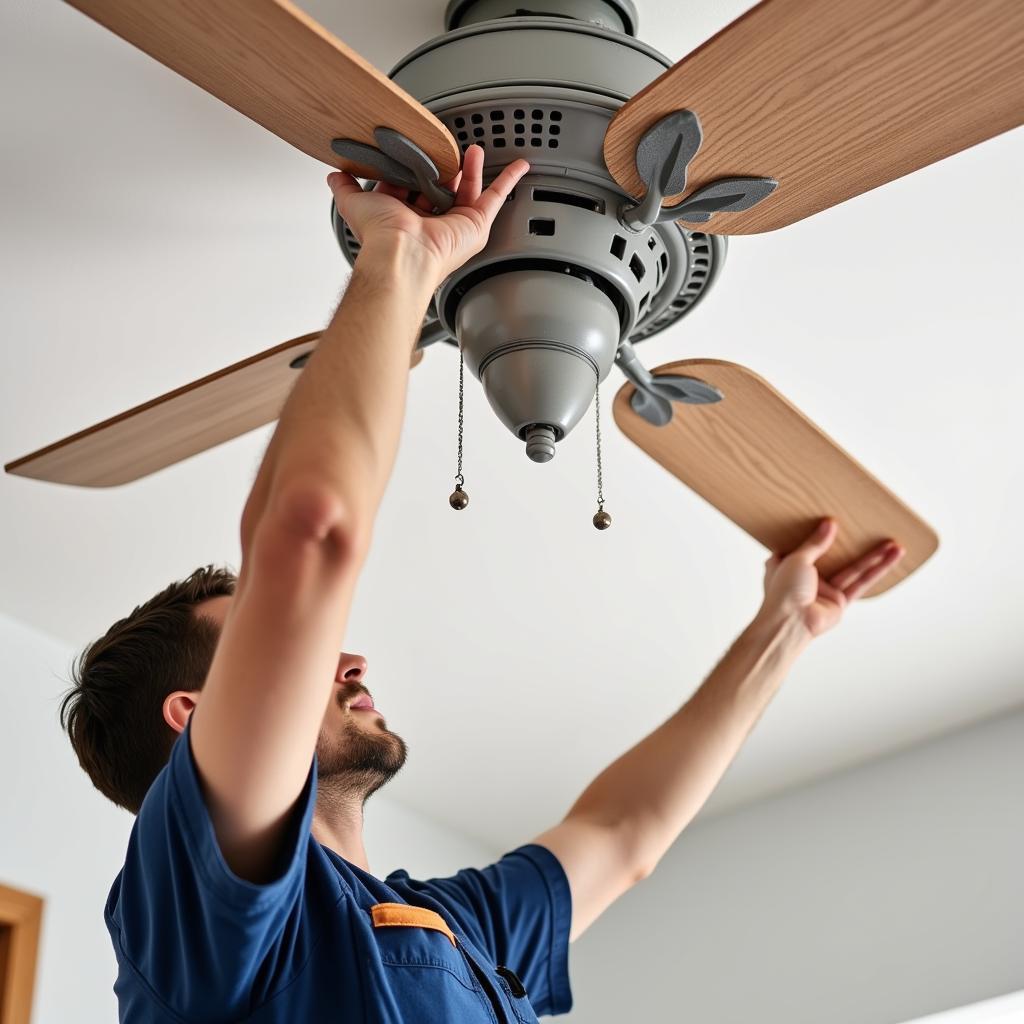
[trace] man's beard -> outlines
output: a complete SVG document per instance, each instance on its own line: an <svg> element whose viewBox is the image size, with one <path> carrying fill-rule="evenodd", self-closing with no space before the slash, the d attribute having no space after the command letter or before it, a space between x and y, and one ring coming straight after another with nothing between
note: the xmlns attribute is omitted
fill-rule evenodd
<svg viewBox="0 0 1024 1024"><path fill-rule="evenodd" d="M361 804L391 779L405 763L407 752L406 744L398 735L387 730L378 718L368 730L360 728L350 716L352 712L347 712L341 733L329 734L322 730L317 742L317 780L319 790L332 796L359 800Z"/></svg>

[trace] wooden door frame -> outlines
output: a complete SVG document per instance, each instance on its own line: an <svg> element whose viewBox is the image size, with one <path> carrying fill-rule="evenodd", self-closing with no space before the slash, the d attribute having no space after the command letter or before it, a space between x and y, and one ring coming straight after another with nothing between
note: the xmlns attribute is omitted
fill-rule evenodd
<svg viewBox="0 0 1024 1024"><path fill-rule="evenodd" d="M38 950L44 901L38 896L0 884L0 927L6 934L4 954L0 962L0 1024L30 1024Z"/></svg>

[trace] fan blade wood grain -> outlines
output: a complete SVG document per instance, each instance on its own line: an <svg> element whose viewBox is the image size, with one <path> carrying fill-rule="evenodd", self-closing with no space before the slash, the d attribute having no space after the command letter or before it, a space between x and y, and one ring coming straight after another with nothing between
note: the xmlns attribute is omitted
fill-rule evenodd
<svg viewBox="0 0 1024 1024"><path fill-rule="evenodd" d="M346 138L374 145L373 128L383 126L397 130L423 149L439 168L441 182L452 178L461 164L457 144L443 124L410 95L389 80L385 75L287 0L67 0L74 7L302 151L326 163L365 177L375 177L371 170L337 156L331 149L332 138Z"/></svg>
<svg viewBox="0 0 1024 1024"><path fill-rule="evenodd" d="M627 383L617 394L613 408L615 420L627 436L675 476L773 552L788 552L799 544L823 516L835 516L841 527L836 541L818 565L825 578L888 537L905 546L906 556L867 595L882 593L921 566L938 547L938 536L927 524L760 376L741 365L715 360L686 360L657 367L653 375L672 373L695 377L720 389L726 397L720 403L697 406L674 405L675 416L666 427L654 427L635 413L629 403L635 387Z"/></svg>
<svg viewBox="0 0 1024 1024"><path fill-rule="evenodd" d="M289 363L314 349L319 331L288 341L131 409L5 465L8 473L52 482L92 487L108 487L130 482L275 420L299 374Z"/></svg>
<svg viewBox="0 0 1024 1024"><path fill-rule="evenodd" d="M1024 3L1017 0L765 0L656 79L617 111L604 142L604 158L614 179L637 199L646 191L633 162L638 140L647 128L672 111L685 108L698 114L705 142L690 165L688 191L723 177L758 176L777 179L780 187L750 211L714 214L706 230L729 235L770 231L799 220L1024 123L1024 75L1020 66L1024 39ZM664 206L675 205L680 195L665 198Z"/></svg>
<svg viewBox="0 0 1024 1024"><path fill-rule="evenodd" d="M225 368L11 462L4 467L8 473L45 481L91 487L108 487L130 482L276 420L305 360L295 368L290 363L312 353L322 332L314 332L291 340ZM426 349L416 347L410 356L410 370L422 362Z"/></svg>
<svg viewBox="0 0 1024 1024"><path fill-rule="evenodd" d="M129 410L5 465L8 473L50 482L92 487L108 487L130 482L276 420L303 364L293 369L291 362L312 353L322 332L314 332L281 344ZM425 350L417 347L411 355L410 370L421 363Z"/></svg>

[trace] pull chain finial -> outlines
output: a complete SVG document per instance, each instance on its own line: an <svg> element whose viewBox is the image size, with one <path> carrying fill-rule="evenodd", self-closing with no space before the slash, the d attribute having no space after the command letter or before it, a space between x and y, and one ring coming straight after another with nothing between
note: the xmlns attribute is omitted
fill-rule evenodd
<svg viewBox="0 0 1024 1024"><path fill-rule="evenodd" d="M449 505L456 510L463 510L469 505L469 497L463 488L464 478L462 471L463 465L464 394L464 362L462 350L460 345L459 389L458 404L458 442L457 461L456 488L449 497Z"/></svg>
<svg viewBox="0 0 1024 1024"><path fill-rule="evenodd" d="M600 378L598 374L595 390L596 455L597 459L597 482L598 510L593 517L593 525L599 530L605 530L611 526L612 516L604 510L601 438L600 413Z"/></svg>

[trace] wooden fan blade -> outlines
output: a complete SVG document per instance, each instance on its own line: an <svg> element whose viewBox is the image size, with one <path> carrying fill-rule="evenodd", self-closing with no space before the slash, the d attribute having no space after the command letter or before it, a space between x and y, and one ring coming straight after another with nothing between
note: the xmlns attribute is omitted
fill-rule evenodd
<svg viewBox="0 0 1024 1024"><path fill-rule="evenodd" d="M7 464L6 472L45 481L92 487L108 487L130 482L276 420L302 367L322 333L314 332L280 344L111 418ZM421 363L425 350L416 348L411 355L410 369Z"/></svg>
<svg viewBox="0 0 1024 1024"><path fill-rule="evenodd" d="M346 138L376 146L372 129L381 125L399 131L426 152L438 167L442 183L459 171L460 155L457 144L443 124L417 101L359 55L287 0L72 0L66 1L132 44L304 152L331 165L365 177L377 177L372 170L339 157L331 150L331 139Z"/></svg>
<svg viewBox="0 0 1024 1024"><path fill-rule="evenodd" d="M682 107L699 115L705 141L690 166L690 191L727 176L774 177L780 184L773 194L748 211L713 214L708 230L727 235L769 231L787 225L1024 123L1024 81L1020 57L1024 43L1024 3L1016 0L764 0L628 100L612 120L604 144L605 161L614 179L631 195L639 198L646 190L633 161L638 140L651 124ZM678 195L666 198L664 205L675 205Z"/></svg>
<svg viewBox="0 0 1024 1024"><path fill-rule="evenodd" d="M695 377L723 391L725 398L717 404L687 406L675 404L673 420L665 427L655 427L634 412L629 402L635 387L629 383L620 389L614 403L614 418L626 435L660 464L773 552L788 552L798 545L824 515L836 518L840 528L836 542L818 564L824 578L890 537L907 549L903 559L866 596L883 592L921 566L939 546L936 532L761 377L743 366L723 361L694 359L667 364L653 371L655 376L668 373Z"/></svg>
<svg viewBox="0 0 1024 1024"><path fill-rule="evenodd" d="M288 341L124 412L6 465L6 472L45 481L92 487L108 487L130 482L275 420L299 373L289 364L312 351L321 334L317 332Z"/></svg>

